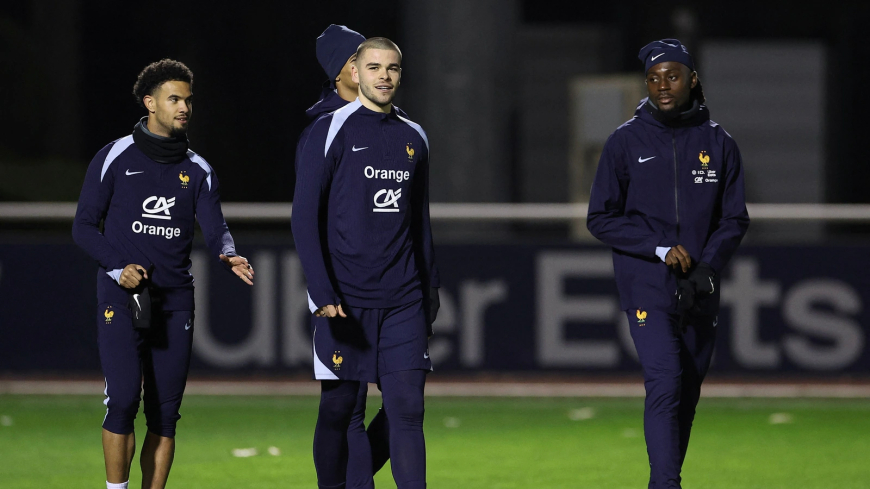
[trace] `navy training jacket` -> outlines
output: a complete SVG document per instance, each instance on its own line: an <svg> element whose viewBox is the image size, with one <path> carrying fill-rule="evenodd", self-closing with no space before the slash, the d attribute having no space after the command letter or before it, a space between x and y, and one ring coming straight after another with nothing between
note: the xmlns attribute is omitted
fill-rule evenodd
<svg viewBox="0 0 870 489"><path fill-rule="evenodd" d="M221 211L218 180L211 166L200 156L192 151L179 163L166 164L156 162L145 155L136 145L131 135L112 142L97 153L89 165L83 185L73 226L73 240L100 264L97 287L99 302L127 304L128 290L117 284L122 269L133 262L147 269L152 264L156 267L150 280L162 298L162 310L194 310L193 278L189 272L195 220L199 222L213 259L218 260L218 255L236 256L235 246ZM100 223L104 219L104 230L100 231Z"/></svg>
<svg viewBox="0 0 870 489"><path fill-rule="evenodd" d="M298 161L300 160L302 147L317 119L323 115L334 111L341 108L350 103L340 97L334 89L328 88L324 88L319 99L316 103L306 110L306 114L311 122L303 131L300 136L298 141L294 163L298 168ZM399 107L393 106L398 116L409 119L408 115Z"/></svg>
<svg viewBox="0 0 870 489"><path fill-rule="evenodd" d="M365 308L390 308L425 298L424 287L440 287L440 282L435 260L429 214L428 180L429 148L427 136L419 125L403 117L395 110L388 114L374 112L364 107L358 99L333 112L322 116L312 125L297 149L297 173L292 216L292 231L308 284L309 306L312 312L325 305L342 303Z"/></svg>
<svg viewBox="0 0 870 489"><path fill-rule="evenodd" d="M707 262L716 272L714 293L700 303L703 314L717 314L719 305L719 274L727 264L748 229L749 219L745 204L744 179L741 156L736 143L722 127L710 120L708 109L702 104L692 119L677 126L670 126L656 120L646 108L646 98L637 107L635 116L617 129L605 143L591 192L586 226L596 238L613 248L613 263L622 310L649 309L676 312L677 272L665 265L655 253L657 247L671 247L681 244L687 249L694 263Z"/></svg>
<svg viewBox="0 0 870 489"><path fill-rule="evenodd" d="M297 145L294 164L298 172L298 163L301 157L301 151L307 138L317 119L321 116L339 109L350 103L343 99L332 89L327 88L322 91L321 97L316 103L306 110L306 115L311 122L306 127L300 135Z"/></svg>

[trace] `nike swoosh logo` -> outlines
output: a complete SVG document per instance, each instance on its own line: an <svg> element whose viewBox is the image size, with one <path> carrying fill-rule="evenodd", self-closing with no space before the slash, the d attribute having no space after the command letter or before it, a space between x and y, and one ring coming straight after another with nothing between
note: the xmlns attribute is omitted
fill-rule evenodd
<svg viewBox="0 0 870 489"><path fill-rule="evenodd" d="M666 53L661 53L657 55L652 57L651 60L655 60L659 57L665 54Z"/></svg>
<svg viewBox="0 0 870 489"><path fill-rule="evenodd" d="M653 157L644 158L640 157L638 158L638 162L641 163L643 163L652 159L656 157L657 156L653 156Z"/></svg>
<svg viewBox="0 0 870 489"><path fill-rule="evenodd" d="M428 359L429 357L429 355L427 351L426 353L424 353L423 357L425 358L423 359Z"/></svg>
<svg viewBox="0 0 870 489"><path fill-rule="evenodd" d="M191 326L191 321L188 321L185 326L185 330L189 330Z"/></svg>
<svg viewBox="0 0 870 489"><path fill-rule="evenodd" d="M130 172L129 169L128 169L125 174L128 176L137 174L144 173L144 171Z"/></svg>
<svg viewBox="0 0 870 489"><path fill-rule="evenodd" d="M139 294L134 294L133 297L136 302L137 306L141 309L141 305L138 300Z"/></svg>
<svg viewBox="0 0 870 489"><path fill-rule="evenodd" d="M366 147L356 148L355 145L352 147L352 151L355 152L356 152L367 149L370 147Z"/></svg>

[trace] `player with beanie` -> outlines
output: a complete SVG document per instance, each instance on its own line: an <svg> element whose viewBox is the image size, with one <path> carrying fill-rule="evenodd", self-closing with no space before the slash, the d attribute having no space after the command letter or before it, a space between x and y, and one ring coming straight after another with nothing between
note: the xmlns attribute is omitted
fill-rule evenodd
<svg viewBox="0 0 870 489"><path fill-rule="evenodd" d="M631 333L642 367L646 391L644 429L650 465L649 488L678 488L701 385L711 362L718 319L720 274L739 245L750 223L745 204L742 160L736 143L723 128L711 120L692 57L677 39L666 39L650 43L640 50L639 57L644 64L648 96L639 103L634 117L616 130L605 143L591 192L586 226L594 236L613 249L613 261L621 308L628 316Z"/></svg>

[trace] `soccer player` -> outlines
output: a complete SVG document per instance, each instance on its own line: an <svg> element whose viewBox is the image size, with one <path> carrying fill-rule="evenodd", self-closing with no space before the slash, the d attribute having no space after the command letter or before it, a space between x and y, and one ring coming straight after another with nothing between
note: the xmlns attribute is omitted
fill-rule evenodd
<svg viewBox="0 0 870 489"><path fill-rule="evenodd" d="M428 140L423 128L398 114L391 103L401 81L401 51L391 40L374 37L360 44L350 72L359 85L358 98L344 107L317 119L300 150L292 222L295 242L308 283L309 305L312 312L315 378L321 381L322 394L314 440L314 459L320 488L346 488L347 432L362 382L380 382L389 428L389 449L394 479L399 489L425 488L425 446L423 432L423 395L426 373L431 370L427 334L432 308L440 283L435 262L428 208Z"/></svg>
<svg viewBox="0 0 870 489"><path fill-rule="evenodd" d="M88 167L73 226L73 240L101 265L97 275L99 352L106 385L104 403L107 407L102 434L108 488L127 488L135 445L134 420L138 410L143 383L147 430L140 457L143 488L164 488L174 458L176 425L188 372L194 328L194 290L190 256L194 233L194 220L198 221L213 259L222 263L250 286L255 273L246 259L238 255L221 211L218 180L211 166L199 155L189 149L186 135L192 112L193 74L182 62L166 59L148 65L139 75L132 91L136 99L149 113L134 126L132 134L112 142L98 152Z"/></svg>
<svg viewBox="0 0 870 489"><path fill-rule="evenodd" d="M750 223L745 203L742 161L737 145L723 128L711 120L692 57L678 40L666 39L648 44L638 54L644 64L648 97L641 101L633 118L618 128L606 141L591 192L587 224L592 235L613 248L613 262L622 308L628 316L631 334L642 366L646 390L644 429L650 465L649 488L680 488L680 476L701 387L712 357L719 304L719 275L737 248Z"/></svg>
<svg viewBox="0 0 870 489"><path fill-rule="evenodd" d="M344 26L331 24L316 40L316 57L329 79L320 96L320 100L305 112L312 122L304 129L297 146L296 163L300 158L299 154L317 118L323 115L343 107L357 98L359 84L353 80L351 68L356 56L357 47L366 40L362 35ZM348 430L348 456L347 483L348 487L367 487L373 476L389 459L388 427L383 406L366 429L365 423L368 382L360 382L360 387L355 408ZM398 114L407 117L401 110L395 107Z"/></svg>

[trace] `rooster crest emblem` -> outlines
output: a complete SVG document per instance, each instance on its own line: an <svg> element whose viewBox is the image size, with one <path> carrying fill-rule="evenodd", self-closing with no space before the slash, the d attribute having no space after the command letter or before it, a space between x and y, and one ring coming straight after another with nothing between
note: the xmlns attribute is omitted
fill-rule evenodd
<svg viewBox="0 0 870 489"><path fill-rule="evenodd" d="M337 369L336 370L340 369L340 366L343 361L343 357L336 354L339 352L337 352L333 355L332 359L334 364L334 369Z"/></svg>
<svg viewBox="0 0 870 489"><path fill-rule="evenodd" d="M412 148L411 147L411 143L408 143L406 146L406 151L410 160L412 160L414 156L415 152L416 151Z"/></svg>
<svg viewBox="0 0 870 489"><path fill-rule="evenodd" d="M645 320L647 316L647 312L642 310L638 309L636 313L636 316L638 320L638 324L642 326L645 322Z"/></svg>
<svg viewBox="0 0 870 489"><path fill-rule="evenodd" d="M701 151L699 154L699 159L701 162L703 167L707 167L710 160L710 156L706 155L706 151Z"/></svg>
<svg viewBox="0 0 870 489"><path fill-rule="evenodd" d="M105 313L104 311L104 316L106 320L107 323L110 323L114 315L114 311L110 310L111 309L106 309Z"/></svg>
<svg viewBox="0 0 870 489"><path fill-rule="evenodd" d="M187 174L186 176L184 171L183 171L179 173L179 178L181 182L182 187L186 188L189 182L190 178Z"/></svg>

